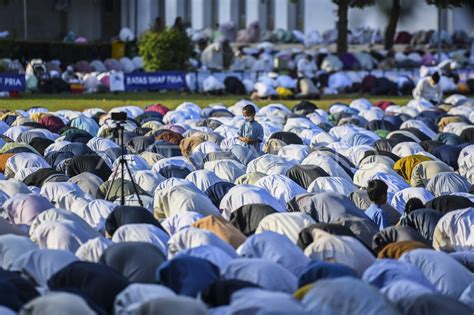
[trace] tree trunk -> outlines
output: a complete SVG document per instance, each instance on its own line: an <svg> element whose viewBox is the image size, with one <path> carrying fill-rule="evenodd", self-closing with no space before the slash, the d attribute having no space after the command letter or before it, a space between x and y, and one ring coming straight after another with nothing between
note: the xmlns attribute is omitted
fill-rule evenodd
<svg viewBox="0 0 474 315"><path fill-rule="evenodd" d="M347 52L348 48L347 36L348 38L348 18L349 0L339 0L338 9L338 17L337 28L338 32L337 45L337 52L340 57Z"/></svg>
<svg viewBox="0 0 474 315"><path fill-rule="evenodd" d="M394 40L395 38L398 21L401 13L401 7L400 0L393 0L392 8L390 14L389 20L385 30L384 47L387 51L393 48L394 44Z"/></svg>

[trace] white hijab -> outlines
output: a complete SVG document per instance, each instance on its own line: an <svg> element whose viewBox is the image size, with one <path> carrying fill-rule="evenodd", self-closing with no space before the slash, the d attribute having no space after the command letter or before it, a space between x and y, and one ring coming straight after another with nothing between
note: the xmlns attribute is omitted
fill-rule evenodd
<svg viewBox="0 0 474 315"><path fill-rule="evenodd" d="M458 210L449 212L442 217L438 222L434 231L433 240L433 245L434 249L447 252L456 251L474 251L474 208L470 208Z"/></svg>
<svg viewBox="0 0 474 315"><path fill-rule="evenodd" d="M25 236L14 235L10 234L0 235L0 267L4 269L8 270L16 259L21 255L37 249L38 249L38 246Z"/></svg>
<svg viewBox="0 0 474 315"><path fill-rule="evenodd" d="M97 313L90 308L86 301L76 294L61 292L51 292L45 295L37 297L29 302L20 310L19 314L26 315L39 315L43 314L58 315L68 314L69 315L93 315Z"/></svg>
<svg viewBox="0 0 474 315"><path fill-rule="evenodd" d="M109 246L113 244L113 242L103 237L98 237L89 240L81 245L77 250L75 254L79 259L83 261L94 262L99 262L100 258L105 251Z"/></svg>
<svg viewBox="0 0 474 315"><path fill-rule="evenodd" d="M150 243L158 247L164 254L166 257L168 250L168 246L169 236L161 229L151 224L127 224L118 228L113 234L112 241L116 243L123 242L143 242Z"/></svg>
<svg viewBox="0 0 474 315"><path fill-rule="evenodd" d="M71 263L78 260L76 256L70 252L59 250L38 249L29 251L18 257L12 264L10 270L14 271L18 271L32 279L33 279L38 286L46 288L48 279L59 270Z"/></svg>
<svg viewBox="0 0 474 315"><path fill-rule="evenodd" d="M289 213L275 213L268 215L261 220L256 230L255 234L261 233L266 231L270 231L278 233L286 236L295 244L297 243L299 234L302 230L312 224L317 223L309 215L301 212L291 212Z"/></svg>
<svg viewBox="0 0 474 315"><path fill-rule="evenodd" d="M292 180L286 176L282 175L270 175L262 178L258 180L255 184L255 186L263 188L281 203L284 208L287 202L297 195L306 193L307 191Z"/></svg>
<svg viewBox="0 0 474 315"><path fill-rule="evenodd" d="M220 216L220 212L208 197L198 190L198 191L192 189L186 186L174 186L176 187L171 187L161 190L156 190L154 196L154 207L155 217L158 212L162 214L166 217L169 217L181 212L187 211L191 211L203 214L204 215L211 215Z"/></svg>
<svg viewBox="0 0 474 315"><path fill-rule="evenodd" d="M355 270L360 275L375 261L375 257L372 254L363 244L353 237L333 235L317 228L312 231L313 238L313 242L307 246L304 252L311 260L319 260L339 263L347 266Z"/></svg>
<svg viewBox="0 0 474 315"><path fill-rule="evenodd" d="M190 227L175 234L171 237L168 243L169 248L168 257L170 259L172 258L183 250L192 248L204 245L211 245L219 248L233 258L237 256L237 255L233 247L213 233L209 231L196 228Z"/></svg>
<svg viewBox="0 0 474 315"><path fill-rule="evenodd" d="M251 185L247 184L243 184L232 187L222 199L220 203L220 209L222 209L222 215L226 220L230 219L231 213L244 205L255 204L266 204L272 207L277 211L282 212L286 211L285 207L276 199L265 190L265 189Z"/></svg>
<svg viewBox="0 0 474 315"><path fill-rule="evenodd" d="M143 303L158 297L171 297L176 295L172 290L164 286L155 284L145 284L135 283L130 285L116 296L114 304L114 311L116 315L125 315L132 314L134 308Z"/></svg>
<svg viewBox="0 0 474 315"><path fill-rule="evenodd" d="M222 181L214 172L207 170L198 170L190 173L185 179L188 180L194 184L197 188L203 192L205 192L209 187L218 182Z"/></svg>

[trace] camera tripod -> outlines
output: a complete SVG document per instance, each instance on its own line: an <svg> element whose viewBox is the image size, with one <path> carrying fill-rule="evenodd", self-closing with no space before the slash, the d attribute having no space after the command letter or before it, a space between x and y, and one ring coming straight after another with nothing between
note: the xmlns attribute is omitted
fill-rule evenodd
<svg viewBox="0 0 474 315"><path fill-rule="evenodd" d="M134 192L137 196L139 205L143 208L143 203L140 197L138 189L133 177L127 161L125 157L125 153L124 134L124 127L125 119L120 121L115 121L117 126L113 128L113 137L118 140L119 140L120 144L121 152L118 165L113 174L112 180L107 190L106 197L105 195L106 200L109 200L110 194L114 184L120 169L121 175L121 192L120 205L125 205L125 179L124 177L126 169L133 187Z"/></svg>

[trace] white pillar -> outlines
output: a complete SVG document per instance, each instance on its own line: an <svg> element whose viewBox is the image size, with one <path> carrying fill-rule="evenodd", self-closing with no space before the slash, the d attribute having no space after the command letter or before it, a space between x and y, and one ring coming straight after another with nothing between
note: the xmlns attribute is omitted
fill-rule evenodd
<svg viewBox="0 0 474 315"><path fill-rule="evenodd" d="M137 2L138 18L137 22L138 34L139 35L153 27L154 21L158 13L158 9L157 2L152 0L139 0ZM134 0L132 5L135 6Z"/></svg>
<svg viewBox="0 0 474 315"><path fill-rule="evenodd" d="M158 11L156 2L152 0L121 0L121 26L129 28L135 34L135 27L137 27L137 34L139 35L148 30L152 27ZM137 19L136 18L135 9L137 12ZM136 24L135 20L137 20Z"/></svg>
<svg viewBox="0 0 474 315"><path fill-rule="evenodd" d="M461 30L469 30L474 29L474 11L467 10L464 6L460 8L454 8L451 10L449 10L448 31L450 33L454 31Z"/></svg>
<svg viewBox="0 0 474 315"><path fill-rule="evenodd" d="M134 0L121 0L121 25L122 29L124 27L129 28L134 34L135 24L135 11Z"/></svg>
<svg viewBox="0 0 474 315"><path fill-rule="evenodd" d="M148 27L153 27L154 25L155 19L159 16L160 16L159 10L159 6L158 1L154 0L149 0L149 4L148 7L145 7L144 10L148 10L149 12L149 23Z"/></svg>
<svg viewBox="0 0 474 315"><path fill-rule="evenodd" d="M267 25L266 2L264 1L270 1L268 0L264 0L263 2L260 0L246 0L246 25L248 26L252 23L258 21L261 29L265 30Z"/></svg>
<svg viewBox="0 0 474 315"><path fill-rule="evenodd" d="M84 1L71 2L71 8L68 12L68 30L74 31L77 36L83 36L91 40L97 39L101 38L102 27L101 26L101 8L100 3L90 0L82 0Z"/></svg>
<svg viewBox="0 0 474 315"><path fill-rule="evenodd" d="M184 10L185 0L166 0L165 5L165 14L166 18L165 18L167 27L168 26L170 26L174 25L175 19L179 16L183 17L184 14Z"/></svg>
<svg viewBox="0 0 474 315"><path fill-rule="evenodd" d="M218 3L219 3L218 12L218 19L219 23L233 22L235 24L234 25L238 26L239 22L239 1L237 0L219 0Z"/></svg>
<svg viewBox="0 0 474 315"><path fill-rule="evenodd" d="M310 31L317 30L321 32L322 30L318 28L317 17L315 13L317 10L318 3L317 5L318 0L304 0L305 11L304 14L304 19L305 33Z"/></svg>
<svg viewBox="0 0 474 315"><path fill-rule="evenodd" d="M128 4L129 0L121 0L121 28L126 27L128 27L128 17L129 19L128 12Z"/></svg>
<svg viewBox="0 0 474 315"><path fill-rule="evenodd" d="M454 26L455 12L453 8L452 10L448 10L447 17L447 25L446 30L451 34L452 34L454 30Z"/></svg>
<svg viewBox="0 0 474 315"><path fill-rule="evenodd" d="M135 9L134 0L129 0L128 3L128 27L134 34L135 32Z"/></svg>
<svg viewBox="0 0 474 315"><path fill-rule="evenodd" d="M211 0L192 0L191 5L191 24L193 29L199 30L203 29L207 27L211 27L211 17L212 11L211 13L212 7Z"/></svg>
<svg viewBox="0 0 474 315"><path fill-rule="evenodd" d="M296 27L296 5L289 0L275 0L275 12L270 12L267 14L274 14L275 29L294 30Z"/></svg>

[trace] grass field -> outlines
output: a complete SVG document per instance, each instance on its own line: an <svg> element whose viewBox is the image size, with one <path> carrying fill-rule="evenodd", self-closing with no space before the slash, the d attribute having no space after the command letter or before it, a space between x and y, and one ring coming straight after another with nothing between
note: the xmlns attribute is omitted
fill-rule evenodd
<svg viewBox="0 0 474 315"><path fill-rule="evenodd" d="M193 102L203 107L212 104L218 103L230 106L244 97L235 95L217 96L210 96L198 94L158 93L150 93L146 93L94 94L75 95L69 94L39 95L35 94L25 94L18 98L0 99L0 109L14 110L19 109L25 109L34 106L38 106L47 107L50 111L54 111L62 109L83 110L87 108L98 107L107 110L117 106L130 105L144 106L156 103L160 103L167 106L172 109L184 102ZM376 101L381 99L390 100L400 105L406 104L410 98L406 97L376 97L364 95L340 95L336 96L325 96L320 100L313 101L321 108L326 109L330 105L336 102L342 102L349 103L355 98L365 97L372 101ZM290 108L300 101L286 101L274 100L256 102L261 106L272 103L282 103Z"/></svg>

